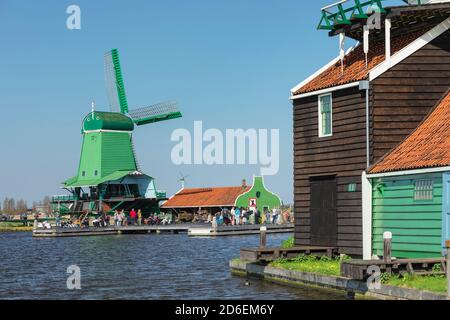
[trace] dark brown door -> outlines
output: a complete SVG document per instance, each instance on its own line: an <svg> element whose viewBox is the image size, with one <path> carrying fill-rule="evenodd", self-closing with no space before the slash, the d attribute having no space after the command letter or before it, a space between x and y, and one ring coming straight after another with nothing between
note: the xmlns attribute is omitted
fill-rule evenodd
<svg viewBox="0 0 450 320"><path fill-rule="evenodd" d="M311 221L311 245L324 246L337 246L337 227L336 200L337 186L335 177L322 177L320 178L315 178L310 180L310 189L311 201L310 205Z"/></svg>

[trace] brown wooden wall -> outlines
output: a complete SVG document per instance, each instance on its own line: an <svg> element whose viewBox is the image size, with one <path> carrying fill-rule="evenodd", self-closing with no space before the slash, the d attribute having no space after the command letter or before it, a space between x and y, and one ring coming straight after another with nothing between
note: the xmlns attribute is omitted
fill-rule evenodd
<svg viewBox="0 0 450 320"><path fill-rule="evenodd" d="M314 96L294 101L294 194L296 221L296 229L295 236L297 245L310 245L310 223L309 208L310 204L309 183L310 177L325 175L336 175L338 188L337 197L338 245L346 254L362 254L361 186L361 173L366 167L365 134L365 94L356 87L333 93L333 137L318 138L318 97ZM348 183L357 183L357 192L353 193L347 192Z"/></svg>
<svg viewBox="0 0 450 320"><path fill-rule="evenodd" d="M373 129L374 138L373 151L373 159L377 159L401 142L405 137L413 131L450 87L450 31L443 35L379 77L372 82Z"/></svg>
<svg viewBox="0 0 450 320"><path fill-rule="evenodd" d="M297 245L310 245L309 178L320 175L336 175L338 187L337 200L338 234L338 245L342 253L354 255L362 255L362 221L361 174L366 168L365 129L365 94L357 88L333 92L333 137L318 138L318 96L294 100L294 199L296 222L295 240ZM448 32L372 82L370 93L370 141L371 165L399 143L416 128L450 86L450 32ZM357 193L347 192L348 183L357 183Z"/></svg>

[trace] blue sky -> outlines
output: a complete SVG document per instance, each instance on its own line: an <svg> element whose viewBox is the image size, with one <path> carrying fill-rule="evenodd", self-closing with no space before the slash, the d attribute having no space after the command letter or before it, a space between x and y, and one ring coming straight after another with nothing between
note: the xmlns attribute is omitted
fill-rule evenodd
<svg viewBox="0 0 450 320"><path fill-rule="evenodd" d="M172 130L186 128L192 131L194 120L202 120L204 128L255 128L280 129L280 170L278 175L266 178L266 185L289 203L293 199L292 108L288 96L291 88L338 54L338 39L327 37L327 32L315 30L320 18L320 8L333 1L276 0L258 1L254 0L128 1L38 1L0 0L1 77L0 156L0 198L11 196L33 201L48 195L65 193L59 188L60 182L76 174L81 144L81 120L90 110L90 101L95 100L98 109L108 110L103 71L103 53L113 48L119 48L129 106L140 106L173 99L178 101L184 115L182 119L141 127L134 134L139 160L144 171L157 179L157 187L171 194L179 190L178 173L190 174L186 184L193 187L239 185L242 178L251 179L252 175L259 172L259 166L174 166L169 157L174 143L169 140ZM82 30L67 30L66 25L66 8L72 4L80 5L82 14Z"/></svg>

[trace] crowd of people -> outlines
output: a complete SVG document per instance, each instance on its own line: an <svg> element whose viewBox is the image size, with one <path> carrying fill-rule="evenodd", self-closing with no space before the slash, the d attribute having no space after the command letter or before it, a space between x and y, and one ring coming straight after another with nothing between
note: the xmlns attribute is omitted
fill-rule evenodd
<svg viewBox="0 0 450 320"><path fill-rule="evenodd" d="M60 221L60 219L56 219L56 225L59 227L69 228L74 227L84 227L86 228L91 226L101 228L99 227L120 226L129 226L152 225L165 225L173 223L171 215L162 213L159 215L155 213L152 213L145 218L140 208L136 211L134 208L127 214L124 210L115 210L113 215L103 213L92 219L87 215L79 220L75 221L70 219L66 221Z"/></svg>
<svg viewBox="0 0 450 320"><path fill-rule="evenodd" d="M274 208L272 210L266 209L262 212L256 208L233 207L232 210L224 209L220 212L216 213L213 217L211 214L208 218L208 222L218 225L248 225L246 224L256 225L260 224L264 225L271 224L280 224L292 221L290 215L288 211L282 213L280 209Z"/></svg>

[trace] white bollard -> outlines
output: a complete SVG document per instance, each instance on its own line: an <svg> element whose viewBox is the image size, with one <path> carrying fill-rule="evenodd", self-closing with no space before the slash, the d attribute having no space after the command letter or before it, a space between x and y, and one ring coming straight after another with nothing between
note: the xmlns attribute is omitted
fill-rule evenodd
<svg viewBox="0 0 450 320"><path fill-rule="evenodd" d="M384 243L384 249L383 260L388 263L390 263L392 260L391 256L392 250L392 233L388 231L386 233L385 231L383 235Z"/></svg>
<svg viewBox="0 0 450 320"><path fill-rule="evenodd" d="M265 248L266 246L266 239L267 241L266 236L267 228L266 226L262 226L261 228L260 226L260 248Z"/></svg>

